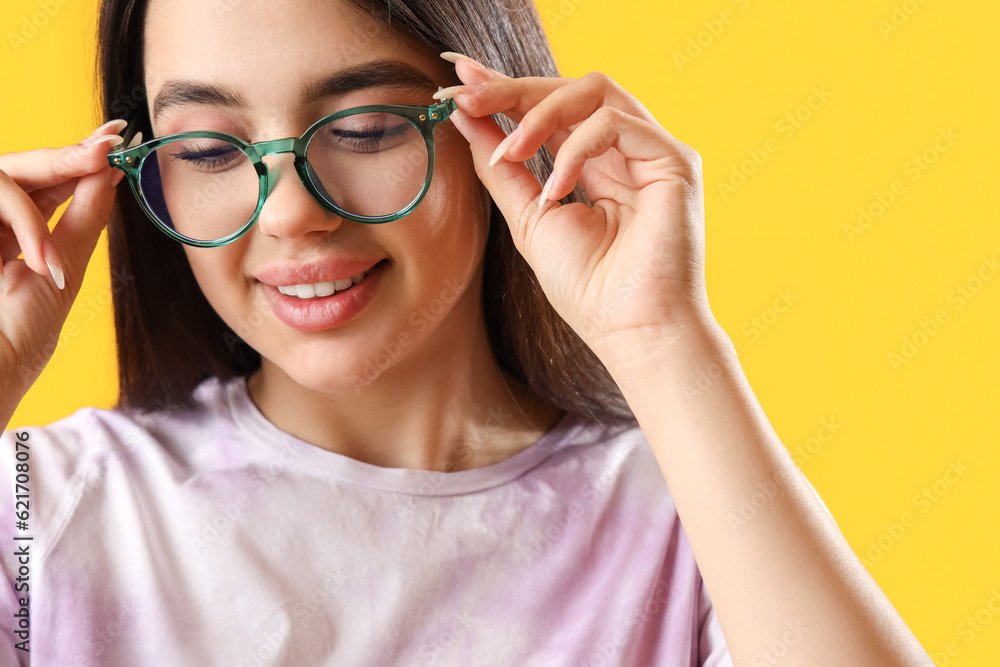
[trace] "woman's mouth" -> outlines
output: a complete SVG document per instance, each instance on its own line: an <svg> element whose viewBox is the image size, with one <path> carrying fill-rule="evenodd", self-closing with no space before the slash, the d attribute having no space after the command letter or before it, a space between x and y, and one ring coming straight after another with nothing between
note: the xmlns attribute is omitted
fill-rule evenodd
<svg viewBox="0 0 1000 667"><path fill-rule="evenodd" d="M275 286L260 283L276 317L290 327L307 332L323 331L340 325L350 320L363 310L374 297L382 275L388 265L388 259L383 259L367 271L347 279L336 281Z"/></svg>
<svg viewBox="0 0 1000 667"><path fill-rule="evenodd" d="M329 296L333 294L342 292L361 282L374 268L345 280L283 286L277 286L278 291L285 295L306 299Z"/></svg>

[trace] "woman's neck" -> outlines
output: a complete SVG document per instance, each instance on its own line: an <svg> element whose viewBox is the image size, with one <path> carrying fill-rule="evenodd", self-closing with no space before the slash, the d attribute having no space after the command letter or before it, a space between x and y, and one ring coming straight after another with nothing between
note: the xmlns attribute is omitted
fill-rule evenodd
<svg viewBox="0 0 1000 667"><path fill-rule="evenodd" d="M267 419L286 432L314 445L373 465L452 472L491 465L508 458L534 442L557 423L565 412L544 402L497 366L481 320L474 335L453 336L448 339L427 340L363 387L339 393L327 393L305 387L266 359L248 381L248 394ZM448 327L452 331L462 332L462 328Z"/></svg>

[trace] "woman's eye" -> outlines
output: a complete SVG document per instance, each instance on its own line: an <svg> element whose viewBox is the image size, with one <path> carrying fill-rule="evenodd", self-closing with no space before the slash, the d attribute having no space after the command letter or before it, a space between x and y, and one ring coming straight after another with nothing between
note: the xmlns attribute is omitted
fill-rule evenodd
<svg viewBox="0 0 1000 667"><path fill-rule="evenodd" d="M385 122L353 126L349 128L341 127L330 127L327 139L334 149L340 149L363 153L380 151L393 146L406 139L408 133L414 129L406 120L400 123L387 126Z"/></svg>
<svg viewBox="0 0 1000 667"><path fill-rule="evenodd" d="M236 147L230 145L202 148L193 148L169 154L175 160L208 169L216 169L224 166L233 160L239 157L240 152Z"/></svg>

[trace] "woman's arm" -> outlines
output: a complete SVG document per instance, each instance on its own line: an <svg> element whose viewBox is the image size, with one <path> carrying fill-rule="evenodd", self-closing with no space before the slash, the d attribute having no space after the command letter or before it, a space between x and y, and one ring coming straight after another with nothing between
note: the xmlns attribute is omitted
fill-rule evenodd
<svg viewBox="0 0 1000 667"><path fill-rule="evenodd" d="M932 661L855 554L778 439L745 378L732 343L721 328L713 321L674 330L654 327L620 334L598 353L621 388L653 450L673 496L736 666L778 665L883 667L933 665Z"/></svg>
<svg viewBox="0 0 1000 667"><path fill-rule="evenodd" d="M515 246L528 262L549 302L602 360L622 390L654 452L671 491L736 666L883 667L934 664L855 555L776 436L743 375L732 344L710 313L704 275L704 199L701 155L669 133L636 98L600 71L580 77L506 77L460 55L445 53L465 84L437 92L456 99L455 123L472 147L476 169L507 221ZM543 187L522 163L544 145L556 156L552 174ZM487 114L503 113L520 124L507 137ZM558 202L579 184L592 204ZM742 522L744 504L760 507Z"/></svg>

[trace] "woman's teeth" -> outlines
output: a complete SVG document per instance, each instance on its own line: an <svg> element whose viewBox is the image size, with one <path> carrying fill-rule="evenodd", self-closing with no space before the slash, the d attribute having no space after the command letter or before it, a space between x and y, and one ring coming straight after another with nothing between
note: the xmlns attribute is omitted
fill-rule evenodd
<svg viewBox="0 0 1000 667"><path fill-rule="evenodd" d="M278 286L277 289L283 294L304 299L328 296L340 291L344 290L361 281L367 275L367 271L347 279L309 284L302 284L286 286Z"/></svg>

